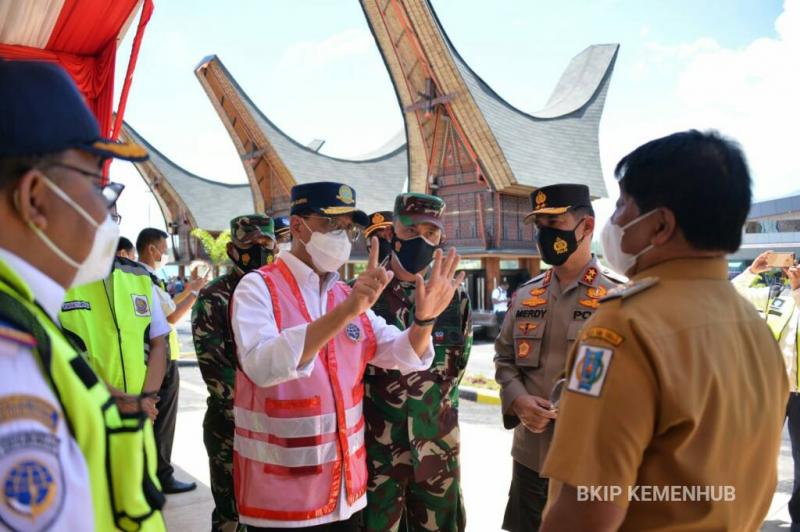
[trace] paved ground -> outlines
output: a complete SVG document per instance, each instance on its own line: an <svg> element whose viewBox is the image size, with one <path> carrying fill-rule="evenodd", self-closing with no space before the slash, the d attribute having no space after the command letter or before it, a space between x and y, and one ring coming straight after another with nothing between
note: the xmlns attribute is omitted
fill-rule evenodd
<svg viewBox="0 0 800 532"><path fill-rule="evenodd" d="M512 433L502 428L498 406L462 401L460 411L462 439L462 474L468 518L468 531L489 532L500 530L511 472L511 460L509 454ZM199 489L188 494L169 496L166 517L169 531L197 531L209 529L212 500L209 487L207 456L202 441L202 421L205 411L206 390L197 367L184 365L181 369L180 407L172 461L177 467L176 477L182 480L192 479L198 482ZM788 434L784 432L779 465L779 482L773 502L762 530L770 532L788 530L789 515L786 507L791 491L792 465ZM477 340L467 369L470 374L494 377L493 342ZM188 324L185 320L178 328L183 352L193 352Z"/></svg>

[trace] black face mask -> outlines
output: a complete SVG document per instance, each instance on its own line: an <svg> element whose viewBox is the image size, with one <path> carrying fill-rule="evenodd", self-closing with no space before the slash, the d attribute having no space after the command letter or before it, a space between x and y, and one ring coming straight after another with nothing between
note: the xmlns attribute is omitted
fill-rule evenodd
<svg viewBox="0 0 800 532"><path fill-rule="evenodd" d="M426 268L432 261L434 252L440 246L435 246L428 243L421 235L407 240L401 240L395 235L392 240L392 247L401 265L408 273L415 274L420 272Z"/></svg>
<svg viewBox="0 0 800 532"><path fill-rule="evenodd" d="M274 251L263 246L255 245L245 248L240 248L234 245L230 257L238 268L245 273L259 268L273 262L274 255Z"/></svg>
<svg viewBox="0 0 800 532"><path fill-rule="evenodd" d="M575 232L577 228L584 220L580 220L572 230L563 230L550 227L542 227L537 229L537 243L543 260L548 264L555 266L559 266L565 263L572 254L577 250L578 246L585 236L579 241L576 239Z"/></svg>
<svg viewBox="0 0 800 532"><path fill-rule="evenodd" d="M391 253L392 249L392 245L391 241L378 237L378 263L381 264Z"/></svg>

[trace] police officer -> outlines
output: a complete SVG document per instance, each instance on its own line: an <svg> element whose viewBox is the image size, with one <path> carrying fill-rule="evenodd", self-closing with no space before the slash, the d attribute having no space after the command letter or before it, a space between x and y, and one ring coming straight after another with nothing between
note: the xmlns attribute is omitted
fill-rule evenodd
<svg viewBox="0 0 800 532"><path fill-rule="evenodd" d="M215 504L211 519L211 531L227 532L246 529L238 523L233 488L233 445L234 429L233 392L236 367L236 352L229 323L229 301L239 280L246 273L272 263L275 250L275 241L273 221L270 217L259 214L238 216L230 221L231 241L227 246L227 253L234 265L229 272L213 280L201 290L192 310L192 332L199 368L208 390L207 410L203 424L203 438L209 459L211 489Z"/></svg>
<svg viewBox="0 0 800 532"><path fill-rule="evenodd" d="M515 429L512 450L513 464L512 479L503 527L514 532L538 529L547 496L547 479L540 473L553 433L553 422L557 417L548 399L556 381L562 375L567 354L583 326L599 306L599 299L622 281L620 277L601 266L590 250L595 221L588 186L575 184L558 184L540 188L531 194L532 211L525 219L525 223L535 223L536 242L542 257L552 268L519 287L514 296L495 345L496 380L500 384L504 426Z"/></svg>
<svg viewBox="0 0 800 532"><path fill-rule="evenodd" d="M379 317L370 309L394 274L379 265L377 244L372 247L367 266L351 289L339 280L337 272L348 259L352 244L368 221L366 214L357 209L355 191L346 184L324 182L295 185L292 189L292 251L281 253L275 263L243 276L236 288L231 305L231 325L235 339L238 361L235 387L234 486L240 520L251 530L268 529L361 530L361 511L366 505L367 468L364 445L363 378L366 363L406 373L425 369L433 362L432 324L452 298L464 275L455 275L459 257L451 249L445 258L440 250L435 251L431 274L426 281L418 278L414 323L403 332Z"/></svg>
<svg viewBox="0 0 800 532"><path fill-rule="evenodd" d="M0 501L0 528L16 530L113 530L118 529L165 530L160 510L164 499L156 484L152 458L154 451L152 428L139 407L122 417L105 386L63 334L57 321L65 289L107 277L120 233L109 212L123 187L113 182L103 186L102 161L110 157L145 160L148 154L139 146L118 144L102 139L98 125L70 77L57 65L41 62L0 62L0 280L0 480L4 491Z"/></svg>
<svg viewBox="0 0 800 532"><path fill-rule="evenodd" d="M364 235L368 251L371 246L372 240L372 236L378 237L379 250L378 261L382 264L391 253L391 243L393 235L392 225L393 219L393 211L378 211L369 215L369 224L364 231Z"/></svg>
<svg viewBox="0 0 800 532"><path fill-rule="evenodd" d="M736 293L727 278L726 254L738 250L751 199L749 172L740 148L717 134L686 131L652 141L631 152L617 165L620 193L614 214L602 233L604 253L611 266L631 276L632 283L606 296L597 312L587 324L567 363L567 383L560 403L553 441L542 472L558 484L541 530L758 530L770 506L777 478L777 461L788 390L782 355L767 326L750 303Z"/></svg>
<svg viewBox="0 0 800 532"><path fill-rule="evenodd" d="M277 251L291 250L291 235L289 217L285 216L281 216L273 218L274 229L274 233L277 244Z"/></svg>
<svg viewBox="0 0 800 532"><path fill-rule="evenodd" d="M800 270L796 265L778 271L777 281L767 285L760 285L762 274L774 269L768 265L772 251L766 251L758 256L748 268L731 281L739 293L753 304L761 317L766 323L778 343L783 354L789 380L790 394L786 410L794 467L794 480L791 498L788 505L793 527L800 530L800 379L798 373L798 364L800 358Z"/></svg>
<svg viewBox="0 0 800 532"><path fill-rule="evenodd" d="M365 524L368 531L427 530L462 531L465 527L465 517L460 478L458 410L458 386L467 364L472 344L471 308L469 298L463 287L459 286L446 308L433 324L434 360L431 368L404 375L395 370L368 365L365 377L365 405L367 461L370 473ZM403 331L414 322L417 275L426 275L435 251L442 247L444 201L437 196L407 192L396 198L392 225L384 225L382 230L391 232L391 266L394 276L372 307L376 315ZM381 231L380 224L392 224L384 212L371 215L373 234Z"/></svg>

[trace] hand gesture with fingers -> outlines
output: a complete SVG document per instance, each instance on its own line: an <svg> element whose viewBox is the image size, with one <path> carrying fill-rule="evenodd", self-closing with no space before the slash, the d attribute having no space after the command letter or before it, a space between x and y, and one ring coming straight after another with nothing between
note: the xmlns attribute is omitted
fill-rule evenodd
<svg viewBox="0 0 800 532"><path fill-rule="evenodd" d="M773 251L769 250L760 254L753 262L749 267L750 271L754 274L759 274L770 270L771 268L768 264L768 260Z"/></svg>
<svg viewBox="0 0 800 532"><path fill-rule="evenodd" d="M367 267L358 277L348 298L346 304L352 305L353 313L360 314L371 308L393 277L393 272L387 270L382 266L378 264L378 258L379 246L377 237L372 237L371 245Z"/></svg>
<svg viewBox="0 0 800 532"><path fill-rule="evenodd" d="M455 275L460 259L454 248L451 248L445 257L440 249L437 249L434 255L434 259L429 278L426 283L420 274L416 274L415 311L415 320L426 321L436 318L446 309L453 297L455 291L464 280L465 272Z"/></svg>

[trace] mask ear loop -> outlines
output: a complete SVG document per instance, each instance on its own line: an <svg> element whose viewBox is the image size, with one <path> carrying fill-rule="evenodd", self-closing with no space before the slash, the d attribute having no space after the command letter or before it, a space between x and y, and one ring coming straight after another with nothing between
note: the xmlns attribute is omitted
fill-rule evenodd
<svg viewBox="0 0 800 532"><path fill-rule="evenodd" d="M63 252L42 230L37 227L29 220L24 220L25 224L44 242L46 246L62 260L72 267L76 269L80 268L81 264L77 262ZM16 209L19 213L21 211L19 203L19 199L18 190L15 190L12 199Z"/></svg>

